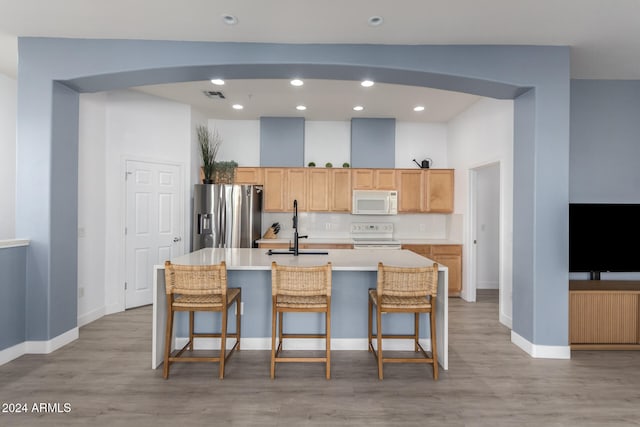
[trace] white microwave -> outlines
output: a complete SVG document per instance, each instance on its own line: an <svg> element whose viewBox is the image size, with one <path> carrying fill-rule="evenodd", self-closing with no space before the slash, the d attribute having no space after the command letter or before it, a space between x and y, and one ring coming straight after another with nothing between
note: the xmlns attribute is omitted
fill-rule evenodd
<svg viewBox="0 0 640 427"><path fill-rule="evenodd" d="M352 209L352 214L359 215L397 215L397 205L398 195L397 191L367 190L353 190Z"/></svg>

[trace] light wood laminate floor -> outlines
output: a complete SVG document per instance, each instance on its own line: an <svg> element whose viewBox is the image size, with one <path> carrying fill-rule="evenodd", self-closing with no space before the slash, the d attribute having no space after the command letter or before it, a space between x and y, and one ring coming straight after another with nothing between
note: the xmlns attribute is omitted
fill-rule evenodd
<svg viewBox="0 0 640 427"><path fill-rule="evenodd" d="M161 370L150 370L151 326L151 307L145 307L105 317L81 328L79 340L49 355L26 355L0 367L0 404L27 403L30 413L10 415L0 412L0 426L65 426L72 425L117 426L207 425L212 426L423 426L593 426L640 425L640 352L573 352L571 360L534 360L511 343L509 330L497 322L497 293L479 292L478 303L470 304L455 298L450 299L450 370L440 372L440 380L433 383L430 367L419 365L385 365L385 381L377 380L375 360L367 351L332 351L332 380L326 381L322 364L283 364L278 366L276 381L269 380L269 351L240 351L230 360L224 381L217 380L217 365L201 364L173 365L171 379L164 381ZM32 413L33 403L59 403L61 412L69 405L70 413Z"/></svg>

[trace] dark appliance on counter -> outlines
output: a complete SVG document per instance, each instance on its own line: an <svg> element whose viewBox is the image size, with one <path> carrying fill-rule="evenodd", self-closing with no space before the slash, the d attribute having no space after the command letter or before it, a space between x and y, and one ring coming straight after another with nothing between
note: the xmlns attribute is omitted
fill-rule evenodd
<svg viewBox="0 0 640 427"><path fill-rule="evenodd" d="M194 189L193 202L192 251L204 248L248 248L257 247L256 240L261 238L262 187L253 185L207 184L195 184Z"/></svg>

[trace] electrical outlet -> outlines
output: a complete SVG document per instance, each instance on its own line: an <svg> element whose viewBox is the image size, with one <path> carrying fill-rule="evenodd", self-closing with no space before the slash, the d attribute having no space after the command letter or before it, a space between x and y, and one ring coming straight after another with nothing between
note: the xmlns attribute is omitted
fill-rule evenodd
<svg viewBox="0 0 640 427"><path fill-rule="evenodd" d="M84 296L84 287L80 287L78 290L78 294L79 298L85 297Z"/></svg>

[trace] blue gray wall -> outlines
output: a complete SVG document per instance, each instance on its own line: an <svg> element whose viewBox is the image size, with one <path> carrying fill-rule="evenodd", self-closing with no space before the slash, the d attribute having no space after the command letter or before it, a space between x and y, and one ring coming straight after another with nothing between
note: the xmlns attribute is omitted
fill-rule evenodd
<svg viewBox="0 0 640 427"><path fill-rule="evenodd" d="M578 203L640 203L640 81L606 80L572 80L571 85L570 192L570 201Z"/></svg>
<svg viewBox="0 0 640 427"><path fill-rule="evenodd" d="M355 168L395 168L395 119L387 118L353 118L351 121L351 166Z"/></svg>
<svg viewBox="0 0 640 427"><path fill-rule="evenodd" d="M28 247L23 246L19 247L0 248L0 351L1 351L26 341L26 326L25 322L26 302L26 263Z"/></svg>
<svg viewBox="0 0 640 427"><path fill-rule="evenodd" d="M304 166L304 148L305 122L304 118L298 117L260 117L260 165L264 167L300 167Z"/></svg>
<svg viewBox="0 0 640 427"><path fill-rule="evenodd" d="M515 211L516 216L526 215L527 221L514 219L514 278L523 278L528 294L520 297L520 287L514 286L514 331L534 344L567 346L568 342L567 308L568 250L567 235L569 146L569 48L524 46L435 46L271 44L19 38L17 223L15 234L31 238L33 243L28 255L27 286L28 339L49 339L75 326L75 320L61 310L75 310L77 300L73 272L77 270L77 252L58 237L75 238L77 225L73 225L76 205L63 205L52 200L67 191L60 186L76 188L77 172L69 169L69 177L62 178L56 174L72 163L63 157L67 154L74 160L73 142L62 142L58 127L74 126L71 95L54 87L56 80L77 92L109 90L137 85L210 79L213 74L224 78L287 78L293 75L315 78L358 80L365 74L375 81L461 91L489 97L515 99L533 89L528 108L516 108L515 175L517 183L526 183L522 188L515 188L519 200L526 201L524 208ZM64 222L61 217L67 213L72 219ZM63 264L50 269L54 260ZM77 127L66 134L77 132Z"/></svg>

